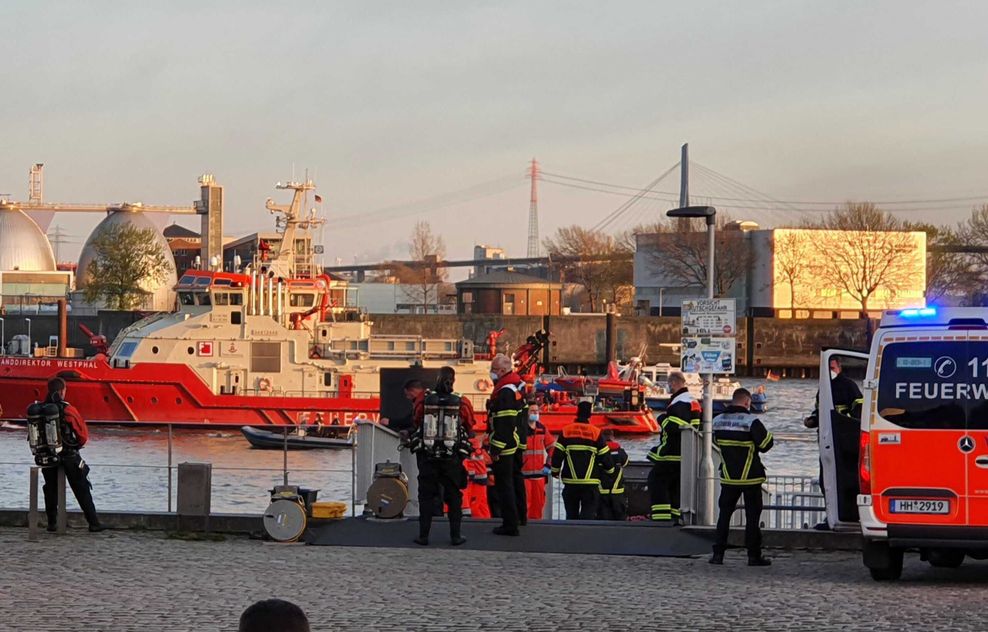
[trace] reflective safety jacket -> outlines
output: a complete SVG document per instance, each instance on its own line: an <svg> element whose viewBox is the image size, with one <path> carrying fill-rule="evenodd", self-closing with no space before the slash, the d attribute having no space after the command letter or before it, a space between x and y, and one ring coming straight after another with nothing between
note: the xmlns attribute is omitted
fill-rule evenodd
<svg viewBox="0 0 988 632"><path fill-rule="evenodd" d="M629 457L625 450L616 442L608 442L607 446L614 462L614 472L609 474L605 472L601 472L600 477L600 493L605 495L610 494L616 495L625 493L624 487L623 470L629 462Z"/></svg>
<svg viewBox="0 0 988 632"><path fill-rule="evenodd" d="M585 422L573 422L564 427L560 436L555 445L551 459L553 475L558 475L563 483L567 485L600 485L599 472L612 475L615 469L610 449L604 441L600 429Z"/></svg>
<svg viewBox="0 0 988 632"><path fill-rule="evenodd" d="M832 400L836 411L840 414L856 419L860 419L863 402L863 395L855 382L840 372L836 378L832 378L830 384ZM816 396L814 410L808 417L812 420L808 425L811 429L819 426L819 391Z"/></svg>
<svg viewBox="0 0 988 632"><path fill-rule="evenodd" d="M647 455L648 460L656 463L663 462L681 462L681 431L687 427L699 428L701 416L701 405L690 393L688 389L684 387L675 392L660 420L661 432L660 443L652 448Z"/></svg>
<svg viewBox="0 0 988 632"><path fill-rule="evenodd" d="M463 461L463 465L467 473L469 483L477 485L487 486L489 477L488 468L488 464L489 456L484 453L475 453Z"/></svg>
<svg viewBox="0 0 988 632"><path fill-rule="evenodd" d="M536 421L534 430L529 426L528 442L526 440L521 465L521 475L527 478L545 478L545 468L550 466L549 456L552 452L552 448L556 443L556 437L540 421Z"/></svg>
<svg viewBox="0 0 988 632"><path fill-rule="evenodd" d="M490 434L489 449L492 456L514 454L525 447L524 437L527 437L527 405L524 398L524 384L514 371L501 377L495 385L494 390L488 402L488 429ZM519 433L522 426L524 434Z"/></svg>
<svg viewBox="0 0 988 632"><path fill-rule="evenodd" d="M725 412L713 418L713 440L721 450L721 484L726 485L755 485L766 481L766 472L758 454L768 451L773 445L773 436L757 417L744 408L732 405Z"/></svg>

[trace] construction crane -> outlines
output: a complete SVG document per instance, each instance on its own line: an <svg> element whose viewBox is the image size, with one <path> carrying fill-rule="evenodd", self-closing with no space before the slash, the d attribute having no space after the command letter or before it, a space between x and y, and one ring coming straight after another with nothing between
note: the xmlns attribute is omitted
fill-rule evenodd
<svg viewBox="0 0 988 632"><path fill-rule="evenodd" d="M0 198L0 209L14 209L24 211L68 212L97 212L138 211L148 213L188 214L196 214L195 206L146 205L140 202L131 202L96 204L64 203L43 202L43 163L37 163L30 169L29 188L29 200L25 202L16 201Z"/></svg>
<svg viewBox="0 0 988 632"><path fill-rule="evenodd" d="M110 212L125 211L152 213L187 214L192 215L196 214L195 206L148 205L138 202L106 203L85 204L73 203L23 202L0 199L0 209L12 209L24 211L79 212Z"/></svg>

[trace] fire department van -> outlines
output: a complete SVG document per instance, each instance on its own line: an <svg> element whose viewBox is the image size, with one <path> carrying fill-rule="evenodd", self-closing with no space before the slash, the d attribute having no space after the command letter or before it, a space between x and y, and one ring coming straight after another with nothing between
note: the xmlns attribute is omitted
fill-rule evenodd
<svg viewBox="0 0 988 632"><path fill-rule="evenodd" d="M966 555L978 559L988 558L988 308L938 308L930 307L885 313L867 355L833 349L823 353L867 358L857 451L846 429L855 425L834 410L829 410L831 424L821 423L821 455L824 460L828 518L836 528L859 521L864 538L863 560L876 580L895 580L901 575L904 551L915 550L934 567L959 567ZM855 451L858 458L857 477L847 476ZM821 392L821 414L830 393Z"/></svg>

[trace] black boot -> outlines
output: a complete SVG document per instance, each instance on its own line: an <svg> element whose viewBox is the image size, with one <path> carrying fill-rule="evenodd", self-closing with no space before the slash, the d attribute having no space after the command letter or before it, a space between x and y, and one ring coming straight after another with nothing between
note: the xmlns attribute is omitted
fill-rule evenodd
<svg viewBox="0 0 988 632"><path fill-rule="evenodd" d="M459 546L466 542L465 538L461 536L461 522L462 521L450 518L450 541L453 546Z"/></svg>
<svg viewBox="0 0 988 632"><path fill-rule="evenodd" d="M718 545L713 547L713 553L709 561L710 564L719 565L723 565L724 559L724 549Z"/></svg>
<svg viewBox="0 0 988 632"><path fill-rule="evenodd" d="M772 565L771 559L764 557L759 553L755 556L749 555L748 561L748 565L751 566L761 567L768 566Z"/></svg>

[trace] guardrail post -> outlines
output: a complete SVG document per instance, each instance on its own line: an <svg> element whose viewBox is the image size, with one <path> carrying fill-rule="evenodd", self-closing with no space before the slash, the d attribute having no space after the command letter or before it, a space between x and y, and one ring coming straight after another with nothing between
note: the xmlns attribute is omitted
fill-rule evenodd
<svg viewBox="0 0 988 632"><path fill-rule="evenodd" d="M67 531L66 491L66 482L65 471L63 467L57 466L57 509L56 532L60 535L64 535Z"/></svg>
<svg viewBox="0 0 988 632"><path fill-rule="evenodd" d="M39 467L34 466L30 468L29 489L28 538L29 541L37 541L39 533L38 528L38 507Z"/></svg>
<svg viewBox="0 0 988 632"><path fill-rule="evenodd" d="M172 512L173 485L172 480L173 456L173 428L171 423L167 424L168 432L168 484L168 493L167 508L168 514Z"/></svg>

